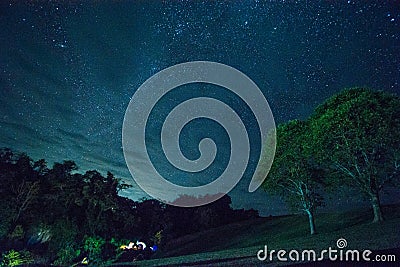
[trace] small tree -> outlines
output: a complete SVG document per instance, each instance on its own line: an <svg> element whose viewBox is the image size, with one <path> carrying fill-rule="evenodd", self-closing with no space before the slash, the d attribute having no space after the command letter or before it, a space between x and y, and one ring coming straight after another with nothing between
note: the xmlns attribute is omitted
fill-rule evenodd
<svg viewBox="0 0 400 267"><path fill-rule="evenodd" d="M323 204L323 197L319 194L321 179L320 180L321 172L317 167L312 158L307 153L309 147L308 143L309 137L308 125L304 122L295 120L282 125L279 125L277 129L277 148L273 165L263 185L264 189L275 194L282 196L288 205L295 210L305 212L308 216L309 220L310 232L313 235L316 231L314 217L315 210Z"/></svg>
<svg viewBox="0 0 400 267"><path fill-rule="evenodd" d="M310 119L312 130L314 152L322 162L327 162L332 174L329 179L332 184L339 186L346 184L352 188L356 188L366 197L370 200L374 214L374 222L382 221L383 219L380 203L380 193L387 184L398 181L400 168L400 97L381 92L376 92L361 88L352 88L333 96L317 108L314 114Z"/></svg>

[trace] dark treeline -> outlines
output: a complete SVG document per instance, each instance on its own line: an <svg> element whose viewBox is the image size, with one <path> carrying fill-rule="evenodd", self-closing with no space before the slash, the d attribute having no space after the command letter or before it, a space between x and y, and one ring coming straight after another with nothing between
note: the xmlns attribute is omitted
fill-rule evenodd
<svg viewBox="0 0 400 267"><path fill-rule="evenodd" d="M120 190L130 187L109 172L105 177L93 169L82 174L77 172L78 167L72 160L54 164L52 168L48 167L45 160L34 161L25 153L15 153L8 148L0 149L0 192L2 200L0 204L0 248L3 253L3 259L9 257L21 262L35 261L47 264L51 263L60 265L71 264L85 257L89 257L94 264L115 260L122 252L119 248L121 244L126 244L131 240L140 240L150 244L156 244L162 249L164 244L173 239L183 235L237 221L257 217L258 211L233 210L230 206L231 202L230 196L225 196L213 203L195 208L183 208L166 205L156 200L149 199L137 202L119 195Z"/></svg>

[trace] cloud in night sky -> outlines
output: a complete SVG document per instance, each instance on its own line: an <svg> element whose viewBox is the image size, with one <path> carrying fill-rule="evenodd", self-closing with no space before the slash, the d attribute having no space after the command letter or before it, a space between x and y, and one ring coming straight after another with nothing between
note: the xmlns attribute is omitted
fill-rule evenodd
<svg viewBox="0 0 400 267"><path fill-rule="evenodd" d="M122 153L121 131L125 110L135 90L150 76L163 69L178 63L197 60L215 61L235 67L255 81L268 100L278 124L295 118L304 119L326 98L346 87L366 86L395 93L400 92L400 6L394 1L307 1L256 1L110 1L106 2L90 1L39 2L25 1L1 1L0 10L0 147L7 147L27 153L35 159L45 158L51 165L54 161L75 160L81 171L96 169L104 173L108 170L124 180L133 184ZM283 212L282 203L259 190L251 195L246 192L251 177L247 175L231 193L235 207L260 208L264 214ZM153 116L150 127L160 125L160 119L172 104L197 92L211 94L233 104L236 100L222 94L214 93L213 89L184 87L181 93L177 92L162 101L169 107L161 107ZM203 122L216 132L206 133L200 122L193 122L194 130L182 134L184 145L190 147L203 135L214 135L224 148L223 130L209 122ZM166 173L173 170L166 165L160 148L153 147L153 158L167 168ZM145 196L144 192L135 185L125 194L135 199ZM220 150L220 166L226 163L227 148ZM156 147L158 134L154 132L146 138ZM171 179L183 180L188 176L171 174ZM244 118L251 118L244 107L241 111ZM196 151L188 149L188 156L196 157ZM196 181L201 182L202 177L191 177ZM248 126L253 127L250 119Z"/></svg>

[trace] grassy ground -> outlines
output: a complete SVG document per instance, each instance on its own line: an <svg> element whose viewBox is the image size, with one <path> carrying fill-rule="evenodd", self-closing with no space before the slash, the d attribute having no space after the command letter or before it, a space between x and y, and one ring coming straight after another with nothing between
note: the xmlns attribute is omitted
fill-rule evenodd
<svg viewBox="0 0 400 267"><path fill-rule="evenodd" d="M298 215L281 217L263 218L227 225L206 231L182 237L171 242L155 255L157 259L117 265L122 266L163 266L167 265L190 266L198 265L207 266L243 266L264 264L257 260L256 255L259 250L268 245L269 250L274 249L298 250L309 249L321 250L329 247L336 248L336 241L340 238L345 238L348 245L345 249L358 249L381 250L395 248L400 248L400 205L384 206L385 221L378 224L372 223L372 210L358 210L342 213L319 214L316 216L317 234L312 236L309 233L307 217ZM400 255L396 255L399 263Z"/></svg>

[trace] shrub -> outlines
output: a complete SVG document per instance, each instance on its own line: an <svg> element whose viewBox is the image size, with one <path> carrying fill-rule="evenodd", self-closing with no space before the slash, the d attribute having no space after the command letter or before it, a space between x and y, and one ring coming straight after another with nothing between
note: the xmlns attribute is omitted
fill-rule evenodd
<svg viewBox="0 0 400 267"><path fill-rule="evenodd" d="M19 240L23 238L24 238L24 230L22 226L23 225L17 225L14 229L12 233L11 234L10 233L8 237L13 240Z"/></svg>
<svg viewBox="0 0 400 267"><path fill-rule="evenodd" d="M79 256L81 252L80 249L76 249L73 245L67 245L59 250L57 253L57 258L54 262L55 265L69 265L73 263L74 259L75 259Z"/></svg>
<svg viewBox="0 0 400 267"><path fill-rule="evenodd" d="M105 243L104 239L100 237L92 236L94 237L86 237L85 241L84 242L84 249L87 254L88 259L89 257L89 262L90 264L94 264L102 262L102 250Z"/></svg>
<svg viewBox="0 0 400 267"><path fill-rule="evenodd" d="M28 264L33 262L32 255L27 251L23 251L19 252L14 250L10 250L8 251L3 253L1 257L0 266L3 267L10 267L17 266L25 264Z"/></svg>

